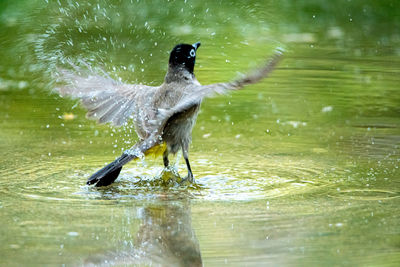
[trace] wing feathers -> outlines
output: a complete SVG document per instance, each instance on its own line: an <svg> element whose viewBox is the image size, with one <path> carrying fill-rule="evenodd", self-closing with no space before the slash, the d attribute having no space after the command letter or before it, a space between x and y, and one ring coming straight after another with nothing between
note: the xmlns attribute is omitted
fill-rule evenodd
<svg viewBox="0 0 400 267"><path fill-rule="evenodd" d="M55 89L60 95L80 98L82 103L88 110L87 117L96 120L100 123L111 123L116 126L121 126L130 118L133 113L143 113L144 111L140 111L148 101L146 96L154 96L154 93L161 87L154 87L142 85L134 85L121 83L111 78L105 73L102 75L94 75L89 65L87 68L92 72L90 76L76 66L71 64L75 72L63 69L59 69L58 74L58 81L64 82L64 84ZM166 109L159 109L156 116L146 116L151 120L150 124L154 126L164 124L162 123L175 114L188 109L194 105L200 104L203 98L218 94L224 94L232 90L238 90L242 88L246 85L255 83L268 76L282 58L283 53L282 49L277 49L274 55L265 65L243 77L227 83L219 83L201 86L197 84L187 85L183 96L173 107Z"/></svg>
<svg viewBox="0 0 400 267"><path fill-rule="evenodd" d="M124 84L113 79L104 73L104 76L91 74L89 75L78 67L71 64L75 71L71 71L64 69L59 69L57 75L57 82L64 84L58 86L55 90L62 96L68 96L81 99L81 102L88 111L86 116L90 119L94 119L101 123L111 123L115 126L121 126L128 120L135 109L135 105L138 100L138 95L144 91L155 90L156 87L142 85ZM88 65L88 69L93 72Z"/></svg>
<svg viewBox="0 0 400 267"><path fill-rule="evenodd" d="M238 90L242 88L246 85L255 83L268 76L269 74L275 67L281 59L283 55L283 49L278 48L272 58L267 61L265 65L243 77L238 79L231 82L223 83L219 83L207 85L200 86L193 86L192 90L187 90L186 94L177 105L172 108L168 109L158 109L158 118L155 122L162 120L165 120L170 117L177 113L181 112L188 109L194 105L200 104L203 98L215 95L216 94L225 94L232 90Z"/></svg>

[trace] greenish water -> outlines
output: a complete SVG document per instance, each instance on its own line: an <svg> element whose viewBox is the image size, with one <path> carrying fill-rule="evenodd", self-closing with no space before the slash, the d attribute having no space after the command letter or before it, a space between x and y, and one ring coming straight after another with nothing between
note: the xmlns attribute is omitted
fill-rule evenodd
<svg viewBox="0 0 400 267"><path fill-rule="evenodd" d="M263 266L398 266L400 261L400 156L400 10L397 1L254 1L231 3L220 1L85 1L0 1L0 266L87 265L152 265ZM115 129L85 119L85 111L74 100L62 99L50 92L54 82L51 75L57 65L63 66L66 60L84 60L93 66L105 68L114 78L153 85L161 84L165 73L169 52L176 43L201 41L195 70L198 80L204 84L229 80L254 67L272 54L275 47L282 46L287 50L284 59L268 79L228 96L221 96L205 100L194 131L190 157L198 187L161 187L154 181L162 170L162 159L153 159L129 164L113 186L100 189L84 186L87 177L133 144L137 138L131 128ZM185 163L180 159L176 167L185 175Z"/></svg>

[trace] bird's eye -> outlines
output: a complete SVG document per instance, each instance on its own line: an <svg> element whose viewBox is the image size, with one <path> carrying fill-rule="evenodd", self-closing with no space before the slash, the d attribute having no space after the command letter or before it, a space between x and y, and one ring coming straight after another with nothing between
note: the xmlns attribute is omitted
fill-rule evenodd
<svg viewBox="0 0 400 267"><path fill-rule="evenodd" d="M193 48L190 52L190 56L193 57L195 57L195 51Z"/></svg>

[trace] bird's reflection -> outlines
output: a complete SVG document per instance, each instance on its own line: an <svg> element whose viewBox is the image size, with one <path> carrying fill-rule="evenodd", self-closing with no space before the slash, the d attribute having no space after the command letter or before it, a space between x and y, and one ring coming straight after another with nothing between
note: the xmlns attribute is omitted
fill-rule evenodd
<svg viewBox="0 0 400 267"><path fill-rule="evenodd" d="M161 263L166 263L178 266L201 266L202 262L199 244L191 224L191 218L190 201L164 202L157 205L150 205L144 208L143 215L142 224L137 234L136 242L138 250L142 252L152 260Z"/></svg>
<svg viewBox="0 0 400 267"><path fill-rule="evenodd" d="M91 257L85 264L87 266L97 266L122 265L131 264L135 265L176 266L202 266L202 259L198 240L192 227L191 218L191 208L190 199L171 200L159 199L159 201L148 204L138 209L138 218L141 220L139 230L135 233L131 233L133 244L133 248L123 252L112 253L106 257L102 256Z"/></svg>

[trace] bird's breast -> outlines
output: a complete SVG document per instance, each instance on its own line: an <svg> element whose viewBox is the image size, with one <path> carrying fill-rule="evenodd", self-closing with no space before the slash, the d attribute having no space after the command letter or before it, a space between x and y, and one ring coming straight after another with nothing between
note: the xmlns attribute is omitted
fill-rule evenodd
<svg viewBox="0 0 400 267"><path fill-rule="evenodd" d="M199 109L200 105L194 105L188 109L179 113L175 114L169 118L163 131L163 139L169 147L179 146L183 143L189 143L191 140L192 129L195 123ZM174 153L177 151L170 151Z"/></svg>

